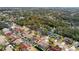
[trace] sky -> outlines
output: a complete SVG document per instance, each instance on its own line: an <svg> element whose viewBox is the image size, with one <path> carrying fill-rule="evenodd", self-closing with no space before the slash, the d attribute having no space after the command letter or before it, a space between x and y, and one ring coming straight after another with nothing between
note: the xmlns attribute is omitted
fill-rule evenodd
<svg viewBox="0 0 79 59"><path fill-rule="evenodd" d="M0 7L79 7L79 0L0 0Z"/></svg>

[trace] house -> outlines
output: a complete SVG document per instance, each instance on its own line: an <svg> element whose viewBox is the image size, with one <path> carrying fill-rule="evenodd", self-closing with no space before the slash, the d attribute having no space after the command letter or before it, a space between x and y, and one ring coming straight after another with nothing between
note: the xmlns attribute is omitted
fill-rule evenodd
<svg viewBox="0 0 79 59"><path fill-rule="evenodd" d="M75 41L74 40L73 45L77 48L79 48L79 42Z"/></svg>
<svg viewBox="0 0 79 59"><path fill-rule="evenodd" d="M61 51L63 49L61 48L57 45L54 47L49 47L49 49L47 50L52 51Z"/></svg>
<svg viewBox="0 0 79 59"><path fill-rule="evenodd" d="M5 49L5 51L12 51L13 50L13 46L12 45L8 45Z"/></svg>
<svg viewBox="0 0 79 59"><path fill-rule="evenodd" d="M8 28L6 28L2 29L2 30L5 35L11 35L12 34L12 30L11 32Z"/></svg>
<svg viewBox="0 0 79 59"><path fill-rule="evenodd" d="M16 24L14 22L11 27L13 30L16 26Z"/></svg>
<svg viewBox="0 0 79 59"><path fill-rule="evenodd" d="M39 51L34 47L32 46L27 49L30 51Z"/></svg>
<svg viewBox="0 0 79 59"><path fill-rule="evenodd" d="M31 45L29 45L25 43L21 43L20 46L21 50L24 51L28 50L30 46Z"/></svg>
<svg viewBox="0 0 79 59"><path fill-rule="evenodd" d="M23 41L20 37L19 39L15 39L13 42L13 43L18 44L22 43Z"/></svg>
<svg viewBox="0 0 79 59"><path fill-rule="evenodd" d="M26 33L29 29L28 27L24 26L23 25L22 30L23 28Z"/></svg>
<svg viewBox="0 0 79 59"><path fill-rule="evenodd" d="M5 36L1 35L0 36L0 43L1 45L5 45L7 41Z"/></svg>
<svg viewBox="0 0 79 59"><path fill-rule="evenodd" d="M73 42L74 41L70 38L66 37L64 37L64 42L67 44L72 44Z"/></svg>
<svg viewBox="0 0 79 59"><path fill-rule="evenodd" d="M75 46L71 46L73 47L69 48L69 51L76 51L76 50Z"/></svg>

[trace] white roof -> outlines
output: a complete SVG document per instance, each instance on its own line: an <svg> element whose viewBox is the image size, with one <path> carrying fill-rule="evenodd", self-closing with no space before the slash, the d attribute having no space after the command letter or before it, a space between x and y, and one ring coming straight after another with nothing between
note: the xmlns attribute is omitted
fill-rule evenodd
<svg viewBox="0 0 79 59"><path fill-rule="evenodd" d="M12 51L12 47L13 49L12 45L9 45L7 46L5 51Z"/></svg>
<svg viewBox="0 0 79 59"><path fill-rule="evenodd" d="M5 28L1 31L6 32L10 30L7 28Z"/></svg>

